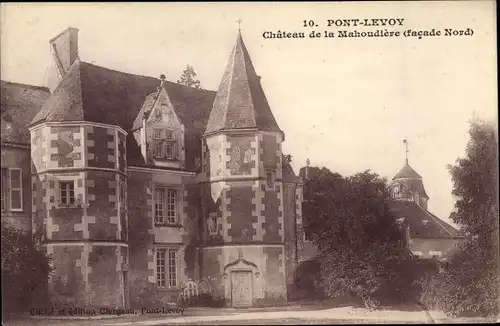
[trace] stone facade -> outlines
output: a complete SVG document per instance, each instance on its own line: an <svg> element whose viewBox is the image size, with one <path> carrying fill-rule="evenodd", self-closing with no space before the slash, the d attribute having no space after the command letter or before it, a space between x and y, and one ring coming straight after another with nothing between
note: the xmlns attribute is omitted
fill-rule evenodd
<svg viewBox="0 0 500 326"><path fill-rule="evenodd" d="M113 71L79 61L76 28L70 28L51 40L59 82L52 90L45 89L21 124L24 139L19 144L2 134L2 177L9 181L7 186L2 178L2 194L8 202L11 191L17 208L2 204L2 219L32 232L36 243L52 257L54 272L49 281L50 298L54 303L80 307L130 307L130 294L137 281L153 283L165 303L178 302L187 284L198 284L200 289L222 299L230 306L248 306L284 303L293 287L293 277L298 258L301 227L301 179L296 177L280 149L285 137L274 119L243 41L239 35L218 92L192 89L168 82L162 74L160 80ZM2 100L2 107L17 113L17 94Z"/></svg>

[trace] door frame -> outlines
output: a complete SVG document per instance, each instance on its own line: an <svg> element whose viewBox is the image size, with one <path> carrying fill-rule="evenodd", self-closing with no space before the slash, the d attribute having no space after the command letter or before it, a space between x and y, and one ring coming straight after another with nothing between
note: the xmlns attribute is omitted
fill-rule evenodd
<svg viewBox="0 0 500 326"><path fill-rule="evenodd" d="M234 269L230 271L230 275L231 299L231 307L238 308L246 308L251 307L253 306L254 286L253 271L250 269ZM243 273L249 275L250 281L250 300L248 305L235 305L234 299L233 296L233 290L234 286L233 281L233 274L236 273Z"/></svg>

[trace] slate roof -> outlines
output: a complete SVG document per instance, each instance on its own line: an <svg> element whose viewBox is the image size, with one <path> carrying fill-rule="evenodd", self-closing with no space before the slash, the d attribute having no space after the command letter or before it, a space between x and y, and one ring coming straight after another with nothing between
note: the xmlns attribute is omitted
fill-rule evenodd
<svg viewBox="0 0 500 326"><path fill-rule="evenodd" d="M232 52L214 101L213 105L205 132L207 134L223 130L254 128L264 131L277 131L282 133L272 113L260 82L260 78L256 73L247 49L243 41L241 34L239 34L235 45Z"/></svg>
<svg viewBox="0 0 500 326"><path fill-rule="evenodd" d="M33 120L33 124L45 121L86 121L117 125L129 132L132 128L133 122L136 118L147 96L155 92L160 84L160 80L156 78L130 74L101 67L84 62L77 59L71 68L66 78L59 84L46 104ZM208 115L216 92L191 88L174 83L166 81L165 88L177 114L188 131L201 135L208 119Z"/></svg>
<svg viewBox="0 0 500 326"><path fill-rule="evenodd" d="M32 125L46 121L85 121L116 125L120 126L129 133L127 140L128 164L136 166L145 166L140 150L131 132L134 121L142 113L141 108L156 93L161 79L120 72L84 62L77 59L72 66L66 78L62 80L41 110L32 121ZM201 157L201 149L199 143L199 138L203 133L207 123L210 110L215 96L215 92L201 89L196 89L170 82L165 80L164 87L180 120L185 126L186 170L196 170L195 157Z"/></svg>
<svg viewBox="0 0 500 326"><path fill-rule="evenodd" d="M34 86L4 81L1 81L1 141L30 145L30 135L28 130L28 126L33 118L41 108L50 95L49 89L44 87Z"/></svg>
<svg viewBox="0 0 500 326"><path fill-rule="evenodd" d="M410 236L413 238L449 238L460 237L457 229L443 221L414 202L408 201L390 201L390 209L396 216L398 219L404 217L404 224L409 225L410 229Z"/></svg>
<svg viewBox="0 0 500 326"><path fill-rule="evenodd" d="M423 178L408 164L408 160L407 160L405 165L404 166L393 178L393 180L399 179L402 178Z"/></svg>

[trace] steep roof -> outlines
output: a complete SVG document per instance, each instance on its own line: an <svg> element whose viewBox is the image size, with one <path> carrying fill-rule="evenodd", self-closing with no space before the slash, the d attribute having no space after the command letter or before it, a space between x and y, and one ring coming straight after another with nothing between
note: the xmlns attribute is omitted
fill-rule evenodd
<svg viewBox="0 0 500 326"><path fill-rule="evenodd" d="M458 230L453 227L418 205L414 202L408 201L392 201L389 203L390 209L396 216L398 218L404 217L404 223L410 227L410 236L414 238L422 237L425 238L442 238L459 237Z"/></svg>
<svg viewBox="0 0 500 326"><path fill-rule="evenodd" d="M216 95L205 132L207 134L222 130L254 128L264 131L276 131L281 132L270 108L260 82L260 78L256 73L249 54L240 33L239 33L221 82Z"/></svg>
<svg viewBox="0 0 500 326"><path fill-rule="evenodd" d="M72 66L68 74L59 84L38 114L32 119L32 125L46 121L85 121L116 125L121 127L129 133L127 140L127 159L129 164L139 166L145 165L140 149L131 132L135 118L142 119L142 106L155 95L161 79L131 74L105 68L81 61L77 59ZM215 92L201 89L196 89L166 81L164 87L177 115L186 128L185 145L187 154L186 169L191 170L196 170L195 157L201 156L201 151L199 139L206 127L211 107L215 96Z"/></svg>
<svg viewBox="0 0 500 326"><path fill-rule="evenodd" d="M30 144L30 135L27 127L33 118L42 107L50 95L48 88L28 85L4 81L1 81L1 140L9 142L24 144Z"/></svg>
<svg viewBox="0 0 500 326"><path fill-rule="evenodd" d="M32 122L34 124L45 121L86 121L117 125L129 132L132 128L133 122L138 115L145 100L160 84L160 80L156 78L130 74L101 67L84 62L77 59L70 69L67 77L62 80L40 112L35 117ZM204 129L215 93L211 91L191 88L170 82L165 82L165 87L176 112L188 131L193 131L200 135Z"/></svg>
<svg viewBox="0 0 500 326"><path fill-rule="evenodd" d="M400 171L394 176L392 180L394 180L402 178L423 178L408 164L408 160L406 160L406 163Z"/></svg>

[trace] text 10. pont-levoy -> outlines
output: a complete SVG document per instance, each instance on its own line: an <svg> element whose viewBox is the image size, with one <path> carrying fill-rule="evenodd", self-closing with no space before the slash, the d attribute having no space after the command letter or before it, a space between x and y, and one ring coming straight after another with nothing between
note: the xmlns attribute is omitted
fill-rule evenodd
<svg viewBox="0 0 500 326"><path fill-rule="evenodd" d="M327 27L356 27L360 26L362 27L385 26L403 26L404 18L371 18L367 19L329 19L324 22ZM303 20L303 27L318 27L318 24L313 20Z"/></svg>

